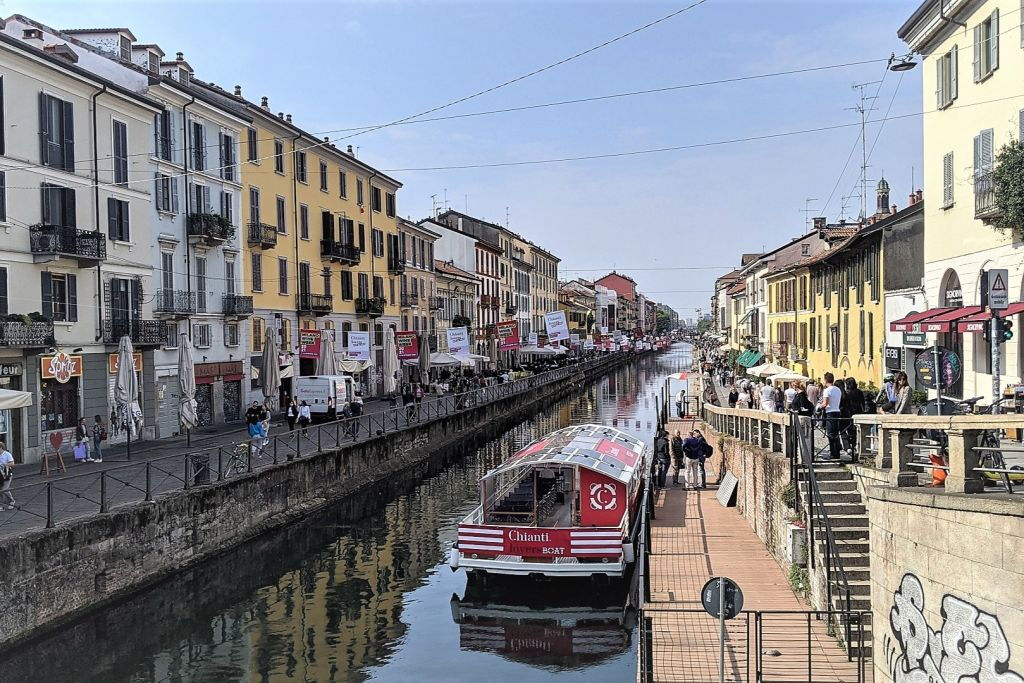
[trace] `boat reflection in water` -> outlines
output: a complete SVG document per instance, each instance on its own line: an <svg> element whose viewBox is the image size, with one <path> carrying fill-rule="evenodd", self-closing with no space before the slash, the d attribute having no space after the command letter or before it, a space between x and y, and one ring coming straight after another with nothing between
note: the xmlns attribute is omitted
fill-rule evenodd
<svg viewBox="0 0 1024 683"><path fill-rule="evenodd" d="M596 592L590 582L580 582L578 590L568 590L564 582L532 582L526 586L521 579L470 573L463 598L454 593L451 599L452 618L459 626L459 641L461 650L494 653L512 661L555 670L574 670L583 669L620 655L629 649L635 620L635 611L628 597L629 581L620 579Z"/></svg>

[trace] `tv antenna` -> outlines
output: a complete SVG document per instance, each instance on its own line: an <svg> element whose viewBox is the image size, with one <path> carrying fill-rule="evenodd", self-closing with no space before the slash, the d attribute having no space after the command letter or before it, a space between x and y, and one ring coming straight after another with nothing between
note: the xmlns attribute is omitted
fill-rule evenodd
<svg viewBox="0 0 1024 683"><path fill-rule="evenodd" d="M810 215L813 211L809 205L813 202L820 201L816 198L805 198L805 208L798 211L803 213L805 217L805 233L808 231L810 223Z"/></svg>
<svg viewBox="0 0 1024 683"><path fill-rule="evenodd" d="M865 90L868 86L880 84L881 80L854 84L852 88L859 91L859 103L851 109L859 113L860 117L860 138L862 154L862 159L860 179L861 191L861 207L860 216L865 218L867 210L866 202L867 194L867 171L866 128L867 119L871 112L875 111L874 102L877 98L877 94L873 96L867 96Z"/></svg>

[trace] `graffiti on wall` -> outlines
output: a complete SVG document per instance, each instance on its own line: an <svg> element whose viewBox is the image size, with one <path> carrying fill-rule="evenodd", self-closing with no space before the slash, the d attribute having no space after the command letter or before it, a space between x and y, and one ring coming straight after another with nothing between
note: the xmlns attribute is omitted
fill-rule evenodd
<svg viewBox="0 0 1024 683"><path fill-rule="evenodd" d="M904 575L899 589L894 595L894 602L890 614L892 637L886 636L885 646L889 671L895 683L1024 683L1024 677L1009 670L1010 648L997 616L979 610L975 605L949 594L942 596L941 612L943 621L939 630L933 632L924 614L924 590L918 577L909 573Z"/></svg>

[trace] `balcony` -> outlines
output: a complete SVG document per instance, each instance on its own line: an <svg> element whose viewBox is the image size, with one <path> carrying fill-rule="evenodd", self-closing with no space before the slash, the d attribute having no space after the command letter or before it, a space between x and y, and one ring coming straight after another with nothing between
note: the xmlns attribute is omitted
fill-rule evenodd
<svg viewBox="0 0 1024 683"><path fill-rule="evenodd" d="M355 306L356 314L362 316L367 316L373 318L379 317L383 315L385 310L386 300L382 297L375 297L367 298L365 297L355 298Z"/></svg>
<svg viewBox="0 0 1024 683"><path fill-rule="evenodd" d="M298 309L300 313L311 314L318 316L328 315L332 312L333 304L333 297L328 295L305 293L298 294Z"/></svg>
<svg viewBox="0 0 1024 683"><path fill-rule="evenodd" d="M418 307L420 304L419 295L407 293L400 293L400 304L402 308Z"/></svg>
<svg viewBox="0 0 1024 683"><path fill-rule="evenodd" d="M277 243L278 235L276 227L272 225L261 223L250 222L248 225L248 244L252 246L257 246L263 249L267 249L275 247Z"/></svg>
<svg viewBox="0 0 1024 683"><path fill-rule="evenodd" d="M235 233L235 229L226 217L211 213L189 213L187 225L188 236L191 243L203 243L213 245L219 245L233 238Z"/></svg>
<svg viewBox="0 0 1024 683"><path fill-rule="evenodd" d="M517 314L518 310L517 306L511 303L507 303L504 308L505 314L508 315L513 316Z"/></svg>
<svg viewBox="0 0 1024 683"><path fill-rule="evenodd" d="M222 299L222 312L224 316L245 317L252 315L253 311L253 296L230 294L225 294Z"/></svg>
<svg viewBox="0 0 1024 683"><path fill-rule="evenodd" d="M480 295L480 305L483 307L492 307L492 302L496 301L496 297L492 297L491 295Z"/></svg>
<svg viewBox="0 0 1024 683"><path fill-rule="evenodd" d="M356 265L360 262L360 250L354 245L346 244L328 240L321 240L321 259Z"/></svg>
<svg viewBox="0 0 1024 683"><path fill-rule="evenodd" d="M429 310L440 310L443 306L443 302L441 297L435 296L430 296L427 300Z"/></svg>
<svg viewBox="0 0 1024 683"><path fill-rule="evenodd" d="M197 299L196 293L182 290L157 289L154 304L154 313L159 316L165 316L173 318L184 318L196 313L197 308L196 303Z"/></svg>
<svg viewBox="0 0 1024 683"><path fill-rule="evenodd" d="M975 211L975 217L978 219L993 219L999 216L1000 212L996 204L996 185L993 172L989 172L976 175L974 179Z"/></svg>
<svg viewBox="0 0 1024 683"><path fill-rule="evenodd" d="M406 261L404 258L393 256L389 256L388 261L388 272L391 274L401 274L405 272L406 266Z"/></svg>
<svg viewBox="0 0 1024 683"><path fill-rule="evenodd" d="M77 260L80 267L91 267L106 259L106 236L99 232L83 230L72 227L44 224L30 226L30 244L35 263L44 262L63 257Z"/></svg>
<svg viewBox="0 0 1024 683"><path fill-rule="evenodd" d="M8 322L0 322L0 347L40 348L55 345L54 328L53 322L37 322L12 321Z"/></svg>
<svg viewBox="0 0 1024 683"><path fill-rule="evenodd" d="M164 320L123 319L104 319L102 323L102 340L105 344L117 345L123 336L129 336L134 346L158 346L165 342L167 334L167 327Z"/></svg>

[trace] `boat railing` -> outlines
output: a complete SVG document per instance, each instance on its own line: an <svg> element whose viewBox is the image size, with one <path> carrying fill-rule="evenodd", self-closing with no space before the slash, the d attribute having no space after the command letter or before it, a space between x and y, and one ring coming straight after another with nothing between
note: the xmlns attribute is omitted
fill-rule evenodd
<svg viewBox="0 0 1024 683"><path fill-rule="evenodd" d="M496 504L498 502L517 488L522 481L526 478L530 471L529 469L522 469L517 472L518 476L515 476L484 501L484 508L493 511Z"/></svg>

